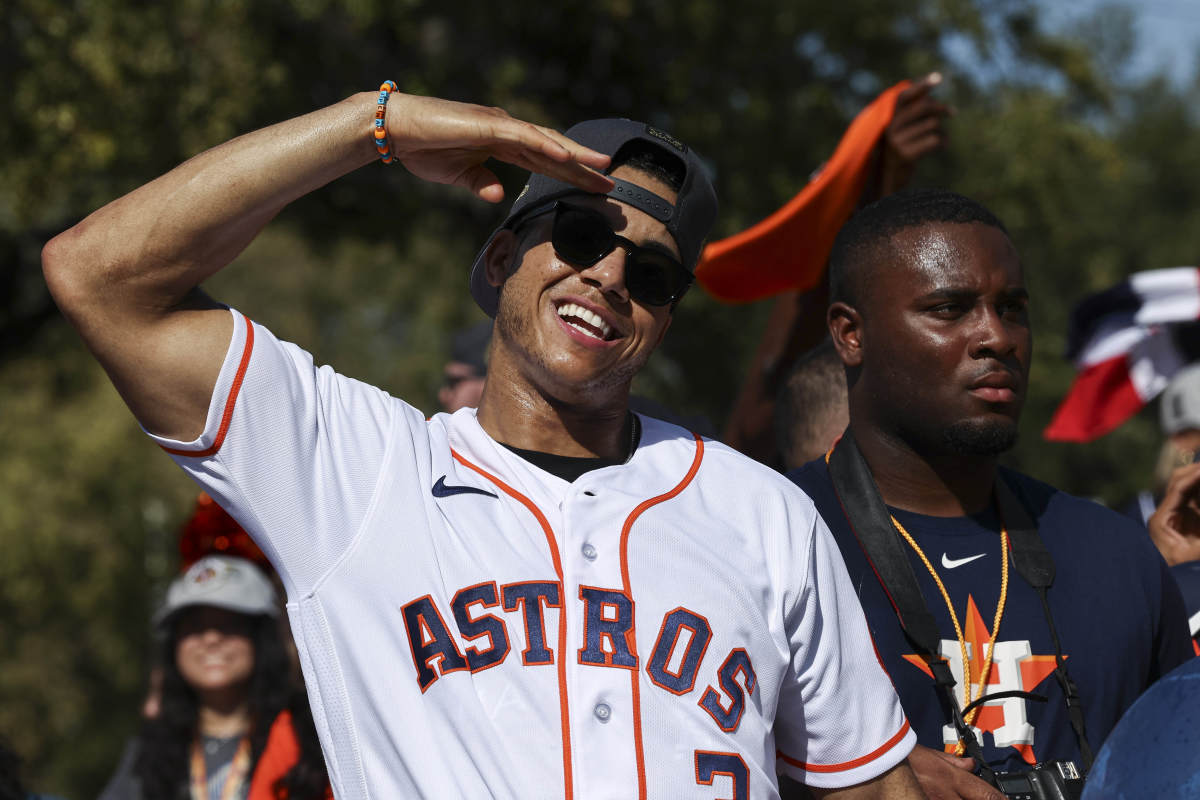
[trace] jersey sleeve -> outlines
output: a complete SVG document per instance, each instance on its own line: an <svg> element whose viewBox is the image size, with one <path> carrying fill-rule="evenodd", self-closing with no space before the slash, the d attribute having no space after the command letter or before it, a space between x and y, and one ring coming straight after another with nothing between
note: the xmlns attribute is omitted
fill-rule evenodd
<svg viewBox="0 0 1200 800"><path fill-rule="evenodd" d="M376 388L338 374L328 367L316 367L310 354L273 336L269 331L234 310L234 333L210 402L204 432L190 443L150 436L247 530L275 566L292 600L306 596L352 544L372 501L396 426L408 426L413 437L426 436L423 415Z"/></svg>
<svg viewBox="0 0 1200 800"><path fill-rule="evenodd" d="M814 787L833 788L853 785L875 778L904 760L917 740L905 716L893 686L873 646L861 607L830 531L814 509L806 536L793 538L797 551L790 560L797 570L791 579L796 589L784 611L791 658L789 683L781 694L776 725L777 769L791 778Z"/></svg>

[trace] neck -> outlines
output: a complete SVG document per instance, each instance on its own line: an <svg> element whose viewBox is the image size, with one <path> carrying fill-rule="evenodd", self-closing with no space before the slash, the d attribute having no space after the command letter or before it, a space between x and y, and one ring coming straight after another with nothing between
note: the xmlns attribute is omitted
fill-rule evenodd
<svg viewBox="0 0 1200 800"><path fill-rule="evenodd" d="M552 397L525 382L513 380L489 367L489 377L478 408L477 419L485 431L494 439L517 448L574 457L592 457L619 460L627 455L629 446L628 386L600 402L571 402Z"/></svg>
<svg viewBox="0 0 1200 800"><path fill-rule="evenodd" d="M990 505L996 472L996 458L991 456L921 453L901 439L868 425L853 426L855 438L885 502L890 506L932 516L960 516L981 511Z"/></svg>
<svg viewBox="0 0 1200 800"><path fill-rule="evenodd" d="M250 713L243 693L240 689L236 692L223 690L203 693L199 697L198 720L198 730L203 735L221 738L226 738L246 733L250 727Z"/></svg>

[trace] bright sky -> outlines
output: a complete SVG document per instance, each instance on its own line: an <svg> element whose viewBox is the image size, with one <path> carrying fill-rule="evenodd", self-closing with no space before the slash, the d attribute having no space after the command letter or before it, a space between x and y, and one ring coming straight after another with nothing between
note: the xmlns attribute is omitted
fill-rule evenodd
<svg viewBox="0 0 1200 800"><path fill-rule="evenodd" d="M1131 0L1124 2L1109 0L1039 0L1046 24L1053 30L1067 26L1106 5L1123 5L1133 7L1138 28L1139 47L1134 66L1135 76L1163 71L1181 84L1188 82L1195 73L1196 56L1200 49L1200 0Z"/></svg>

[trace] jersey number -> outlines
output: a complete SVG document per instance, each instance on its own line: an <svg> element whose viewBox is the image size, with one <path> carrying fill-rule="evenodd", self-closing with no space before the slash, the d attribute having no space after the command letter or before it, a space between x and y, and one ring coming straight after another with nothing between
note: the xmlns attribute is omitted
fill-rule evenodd
<svg viewBox="0 0 1200 800"><path fill-rule="evenodd" d="M695 757L696 783L704 785L712 786L717 775L729 777L732 781L733 793L731 797L717 800L747 800L749 793L748 787L749 777L747 766L740 756L731 753L696 750Z"/></svg>

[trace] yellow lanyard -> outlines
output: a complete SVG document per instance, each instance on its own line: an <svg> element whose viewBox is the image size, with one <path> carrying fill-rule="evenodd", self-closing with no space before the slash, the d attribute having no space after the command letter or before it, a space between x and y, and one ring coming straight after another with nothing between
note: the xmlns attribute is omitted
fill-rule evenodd
<svg viewBox="0 0 1200 800"><path fill-rule="evenodd" d="M964 701L962 707L966 708L973 701L983 697L993 661L994 648L1006 601L1008 578L1008 547L1009 541L1006 527L1002 524L1001 530L1002 562L1000 594L993 623L984 666L979 675L979 692L977 697L972 697L971 688L970 664L968 660L965 636L947 590L934 567L915 540L893 515L891 521L901 535L915 551L933 578L940 591L953 623L961 653L964 677L963 684ZM981 705L972 709L965 719L966 725L972 725L983 705ZM955 750L955 755L962 755L966 746L960 739Z"/></svg>
<svg viewBox="0 0 1200 800"><path fill-rule="evenodd" d="M220 800L231 800L240 789L250 770L250 743L248 737L243 737L231 763L231 767L220 794ZM193 742L191 761L191 800L208 800L207 772L199 735Z"/></svg>

